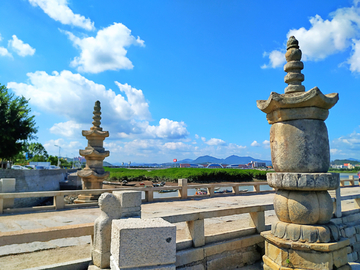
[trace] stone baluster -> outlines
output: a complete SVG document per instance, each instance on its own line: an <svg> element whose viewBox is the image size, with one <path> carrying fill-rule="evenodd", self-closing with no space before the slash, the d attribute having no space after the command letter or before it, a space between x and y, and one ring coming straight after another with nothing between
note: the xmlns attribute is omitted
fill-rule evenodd
<svg viewBox="0 0 360 270"><path fill-rule="evenodd" d="M108 269L110 266L111 231L112 221L116 219L131 217L141 218L141 191L115 191L112 193L104 193L99 197L98 202L101 212L100 216L94 221L94 235L92 245L92 261L93 265L89 266L89 270L104 269Z"/></svg>

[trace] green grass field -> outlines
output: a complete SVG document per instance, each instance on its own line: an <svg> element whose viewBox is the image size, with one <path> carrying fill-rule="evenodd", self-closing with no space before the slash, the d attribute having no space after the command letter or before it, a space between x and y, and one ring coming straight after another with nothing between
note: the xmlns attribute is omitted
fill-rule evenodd
<svg viewBox="0 0 360 270"><path fill-rule="evenodd" d="M253 179L262 180L266 180L266 171L254 170L228 169L216 169L194 168L179 168L157 169L138 169L116 168L109 168L105 167L105 170L110 172L109 181L123 180L134 181L154 180L174 182L181 178L186 178L190 182L206 183L215 182L240 182L253 181Z"/></svg>

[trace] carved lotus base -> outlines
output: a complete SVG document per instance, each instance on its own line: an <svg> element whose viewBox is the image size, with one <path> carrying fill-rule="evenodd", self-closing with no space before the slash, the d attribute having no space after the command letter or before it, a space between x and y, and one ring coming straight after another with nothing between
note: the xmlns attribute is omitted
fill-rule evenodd
<svg viewBox="0 0 360 270"><path fill-rule="evenodd" d="M271 229L271 233L275 236L282 239L287 240L302 242L313 243L317 242L318 243L324 243L335 242L340 240L340 235L338 227L334 224L330 222L330 223L323 225L307 225L295 224L278 221L272 225Z"/></svg>

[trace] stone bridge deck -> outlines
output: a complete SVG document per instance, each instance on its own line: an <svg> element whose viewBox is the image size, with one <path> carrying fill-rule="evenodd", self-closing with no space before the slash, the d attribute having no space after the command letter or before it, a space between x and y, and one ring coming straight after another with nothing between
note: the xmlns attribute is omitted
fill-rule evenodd
<svg viewBox="0 0 360 270"><path fill-rule="evenodd" d="M174 214L179 214L208 209L219 209L237 206L248 206L272 203L274 195L274 193L270 193L247 194L243 194L235 196L228 196L208 198L201 198L182 201L173 201L150 203L142 204L142 217L146 218L159 217ZM5 232L27 230L68 225L83 224L93 222L99 216L100 212L99 208L95 207L85 208L57 211L53 211L19 214L9 214L0 216L0 232ZM21 254L11 257L22 256L22 260L30 259L34 251L45 250L49 250L61 247L82 246L86 245L89 251L90 235L85 237L60 239L42 243L37 242L33 243L0 247L0 265L5 261L7 261L10 254ZM205 234L230 230L248 227L250 219L248 214L242 214L217 218L205 219ZM341 195L357 194L360 193L360 186L341 188ZM185 235L185 224L177 223L177 239L184 239ZM278 219L273 211L267 211L265 214L267 225ZM354 209L354 200L341 202L343 210ZM47 256L50 262L42 262L44 265L53 263L50 257L52 256ZM14 269L24 269L15 267Z"/></svg>

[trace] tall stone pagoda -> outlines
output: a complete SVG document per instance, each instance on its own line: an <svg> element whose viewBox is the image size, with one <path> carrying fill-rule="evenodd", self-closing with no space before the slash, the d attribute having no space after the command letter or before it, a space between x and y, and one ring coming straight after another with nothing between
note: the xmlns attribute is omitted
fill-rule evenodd
<svg viewBox="0 0 360 270"><path fill-rule="evenodd" d="M94 125L88 130L83 130L81 135L85 136L88 141L88 144L85 150L78 150L81 156L85 157L86 161L86 165L84 169L78 172L77 174L82 180L82 189L101 189L103 184L102 183L105 178L109 176L109 172L105 172L103 166L103 160L110 155L110 152L105 150L103 147L103 142L109 135L109 131L103 131L101 127L100 128L101 112L100 101L95 101L93 121L92 124ZM90 194L88 195L79 195L76 201L78 203L86 202L90 202L98 199L99 195L94 195Z"/></svg>
<svg viewBox="0 0 360 270"><path fill-rule="evenodd" d="M349 239L341 239L338 227L330 221L333 214L333 202L327 190L334 190L338 188L340 179L338 173L327 173L330 163L329 142L327 128L324 122L328 118L329 111L337 102L339 98L337 93L324 95L316 86L306 92L302 83L305 77L301 72L303 65L301 59L302 53L295 38L291 36L287 43L286 62L284 69L287 74L284 82L288 84L283 95L273 92L267 100L257 100L257 107L266 114L268 122L272 125L270 131L271 160L276 173L267 173L267 183L276 190L274 201L274 208L279 221L273 224L270 232L263 232L262 235L265 239L264 270L276 269L351 269L347 260L347 247L349 243Z"/></svg>

